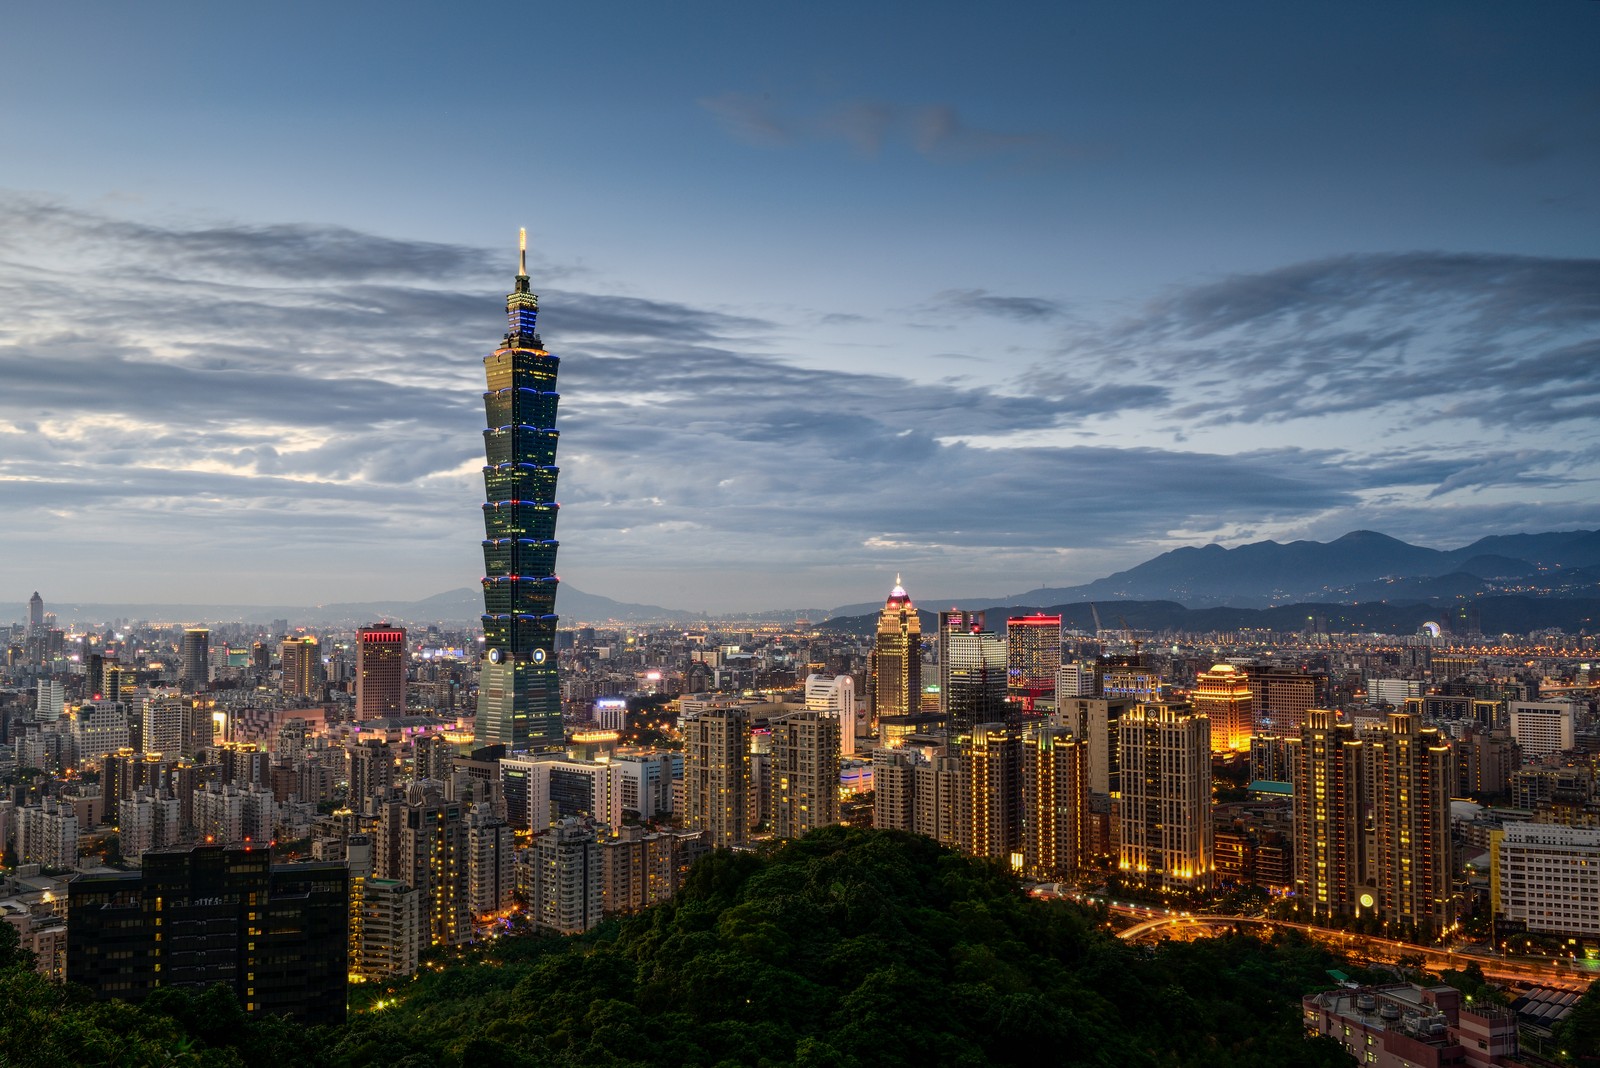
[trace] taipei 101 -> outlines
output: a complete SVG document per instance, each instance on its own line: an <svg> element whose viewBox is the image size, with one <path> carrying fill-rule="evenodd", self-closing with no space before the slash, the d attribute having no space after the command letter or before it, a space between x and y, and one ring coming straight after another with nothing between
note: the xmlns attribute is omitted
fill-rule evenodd
<svg viewBox="0 0 1600 1068"><path fill-rule="evenodd" d="M14 11L0 34L0 1063L0 1067L871 1068L1010 1065L1110 1068L1600 1068L1600 2L1178 3L511 5L89 4Z"/></svg>

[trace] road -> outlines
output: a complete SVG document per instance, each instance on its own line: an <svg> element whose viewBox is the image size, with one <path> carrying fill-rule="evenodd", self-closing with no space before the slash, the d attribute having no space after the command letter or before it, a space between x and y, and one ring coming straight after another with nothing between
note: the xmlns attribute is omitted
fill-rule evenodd
<svg viewBox="0 0 1600 1068"><path fill-rule="evenodd" d="M1034 890L1037 896L1055 896L1102 904L1117 914L1141 920L1118 934L1119 938L1132 941L1202 928L1225 929L1243 925L1300 931L1344 953L1373 960L1391 962L1402 957L1419 957L1430 970L1462 969L1475 962L1489 978L1533 983L1581 992L1600 976L1600 962L1544 958L1510 957L1484 949L1429 946L1281 920L1258 917L1195 914L1144 905L1115 902L1060 888L1059 884L1047 884Z"/></svg>

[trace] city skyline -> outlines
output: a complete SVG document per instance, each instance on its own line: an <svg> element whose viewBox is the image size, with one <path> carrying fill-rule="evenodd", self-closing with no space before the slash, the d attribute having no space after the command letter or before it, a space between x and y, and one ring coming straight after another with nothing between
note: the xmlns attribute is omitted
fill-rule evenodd
<svg viewBox="0 0 1600 1068"><path fill-rule="evenodd" d="M1600 434L1590 419L1600 352L1600 195L1600 80L1587 53L1600 8L1573 2L1526 15L1483 3L1216 12L995 9L978 22L945 5L826 18L708 4L703 21L663 12L542 13L525 62L493 66L495 21L418 7L381 20L324 12L308 37L284 13L32 12L0 46L0 130L14 150L0 192L0 531L0 583L53 600L265 603L415 599L475 583L481 485L480 358L494 347L515 228L527 225L549 345L563 356L562 578L588 593L697 611L833 605L881 598L896 571L929 596L987 595L1091 580L1180 544L1335 536L1362 527L1442 548L1490 534L1599 525ZM258 70L237 78L223 42L253 41ZM506 101L536 104L508 135Z"/></svg>

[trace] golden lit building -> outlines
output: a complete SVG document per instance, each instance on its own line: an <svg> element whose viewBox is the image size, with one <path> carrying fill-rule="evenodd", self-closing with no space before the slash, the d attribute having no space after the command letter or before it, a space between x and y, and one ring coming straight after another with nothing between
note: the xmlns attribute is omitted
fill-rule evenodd
<svg viewBox="0 0 1600 1068"><path fill-rule="evenodd" d="M1021 754L1021 831L1024 874L1036 879L1054 879L1073 874L1086 866L1089 854L1088 814L1088 746L1061 727L1040 727L1024 737Z"/></svg>
<svg viewBox="0 0 1600 1068"><path fill-rule="evenodd" d="M281 678L280 688L282 693L288 696L309 697L317 696L321 677L321 655L319 641L314 634L284 639L280 646Z"/></svg>
<svg viewBox="0 0 1600 1068"><path fill-rule="evenodd" d="M1244 752L1249 750L1254 728L1252 696L1248 676L1232 664L1219 664L1198 675L1191 700L1196 711L1209 716L1211 729L1211 744L1214 752Z"/></svg>
<svg viewBox="0 0 1600 1068"><path fill-rule="evenodd" d="M895 584L880 613L875 644L869 658L868 698L870 712L874 718L885 715L907 715L921 711L921 631L918 613L897 575Z"/></svg>
<svg viewBox="0 0 1600 1068"><path fill-rule="evenodd" d="M1137 878L1166 889L1210 889L1214 874L1214 835L1211 817L1211 751L1209 719L1188 705L1166 702L1140 702L1118 720L1121 773L1121 794L1118 822L1120 848L1118 866L1124 876Z"/></svg>
<svg viewBox="0 0 1600 1068"><path fill-rule="evenodd" d="M840 819L840 721L836 718L813 710L785 715L771 722L771 745L770 764L772 781L767 822L770 830L779 838L798 838L813 829L838 823Z"/></svg>
<svg viewBox="0 0 1600 1068"><path fill-rule="evenodd" d="M992 858L1014 866L1020 866L1020 809L1022 741L1020 732L1001 723L981 723L959 741L960 761L957 800L957 834L961 849L973 856Z"/></svg>

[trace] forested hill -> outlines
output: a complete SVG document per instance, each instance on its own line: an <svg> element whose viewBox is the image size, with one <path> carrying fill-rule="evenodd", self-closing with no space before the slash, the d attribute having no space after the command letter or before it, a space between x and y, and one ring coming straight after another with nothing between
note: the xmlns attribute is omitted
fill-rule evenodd
<svg viewBox="0 0 1600 1068"><path fill-rule="evenodd" d="M1304 942L1265 943L1245 937L1137 949L1096 928L1095 914L1068 903L1031 901L1008 873L907 834L829 828L766 856L717 854L698 864L678 900L576 939L510 937L397 986L381 1011L356 1012L344 1029L301 1029L280 1021L247 1022L223 989L196 996L172 991L142 1008L88 1004L16 967L0 970L0 1060L11 1066L87 1063L426 1067L701 1065L837 1066L1037 1064L1217 1066L1347 1065L1334 1044L1301 1038L1298 996L1327 984L1334 957Z"/></svg>

